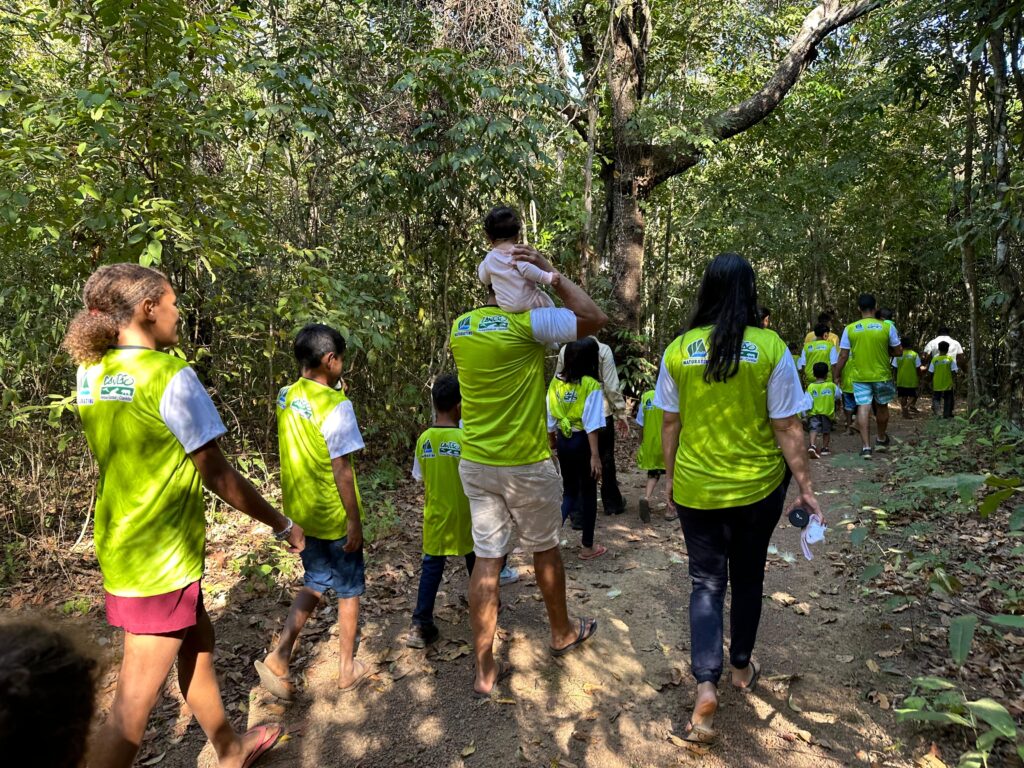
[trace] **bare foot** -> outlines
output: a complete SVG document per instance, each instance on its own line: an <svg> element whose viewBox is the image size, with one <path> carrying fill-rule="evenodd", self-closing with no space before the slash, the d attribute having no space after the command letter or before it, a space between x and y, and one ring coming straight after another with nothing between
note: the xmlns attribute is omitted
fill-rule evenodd
<svg viewBox="0 0 1024 768"><path fill-rule="evenodd" d="M368 666L364 663L358 660L353 659L351 667L347 675L343 672L339 673L338 685L343 692L351 690L368 674L369 670Z"/></svg>
<svg viewBox="0 0 1024 768"><path fill-rule="evenodd" d="M690 721L693 725L706 729L712 729L718 704L717 689L714 683L705 682L698 684L695 705Z"/></svg>
<svg viewBox="0 0 1024 768"><path fill-rule="evenodd" d="M492 664L486 669L482 667L478 669L474 683L474 692L482 696L486 696L490 695L499 682L505 678L511 673L512 669L511 665L505 662L500 662L494 661L492 656Z"/></svg>
<svg viewBox="0 0 1024 768"><path fill-rule="evenodd" d="M266 656L263 662L274 674L280 677L287 677L289 670L289 660L281 655L276 649Z"/></svg>
<svg viewBox="0 0 1024 768"><path fill-rule="evenodd" d="M257 752L261 754L269 750L274 745L284 732L282 726L271 724L255 727L239 737L240 750L229 756L224 757L218 760L218 768L240 768L250 756Z"/></svg>
<svg viewBox="0 0 1024 768"><path fill-rule="evenodd" d="M760 667L755 661L751 660L745 668L739 669L735 667L731 667L732 684L737 688L744 690L751 688L755 678L759 675Z"/></svg>

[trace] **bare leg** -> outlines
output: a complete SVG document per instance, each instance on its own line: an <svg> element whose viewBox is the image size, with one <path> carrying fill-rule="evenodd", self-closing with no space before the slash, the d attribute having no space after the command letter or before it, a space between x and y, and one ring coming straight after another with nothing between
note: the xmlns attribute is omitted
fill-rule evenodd
<svg viewBox="0 0 1024 768"><path fill-rule="evenodd" d="M114 699L107 720L95 735L89 753L89 765L93 768L129 768L133 763L144 735L150 714L157 701L164 683L183 642L180 636L135 635L125 632L123 658Z"/></svg>
<svg viewBox="0 0 1024 768"><path fill-rule="evenodd" d="M283 677L288 674L290 660L297 640L305 624L318 605L321 598L321 594L307 587L302 587L296 595L276 646L267 656L264 662L274 674Z"/></svg>
<svg viewBox="0 0 1024 768"><path fill-rule="evenodd" d="M875 413L877 424L878 438L884 441L887 436L887 430L889 419L889 409L888 405L878 405Z"/></svg>
<svg viewBox="0 0 1024 768"><path fill-rule="evenodd" d="M578 635L578 625L569 620L566 601L565 578L564 568L559 549L556 546L542 552L534 552L535 576L546 607L551 633L551 648L563 648L576 640Z"/></svg>
<svg viewBox="0 0 1024 768"><path fill-rule="evenodd" d="M243 739L237 735L227 718L221 697L213 659L215 637L213 628L205 609L200 609L196 625L188 630L178 655L178 675L181 691L193 714L212 744L217 755L220 768L240 768L246 755L255 747L256 735L251 736L249 744L243 744Z"/></svg>
<svg viewBox="0 0 1024 768"><path fill-rule="evenodd" d="M653 498L656 486L659 478L655 477L648 477L646 481L645 497L648 501Z"/></svg>
<svg viewBox="0 0 1024 768"><path fill-rule="evenodd" d="M870 448L870 419L872 410L872 406L869 404L862 406L858 406L856 414L858 427L862 440L863 447Z"/></svg>
<svg viewBox="0 0 1024 768"><path fill-rule="evenodd" d="M365 665L355 660L355 641L357 632L360 606L358 597L338 599L339 626L339 674L338 683L340 688L349 688L356 680L366 669Z"/></svg>
<svg viewBox="0 0 1024 768"><path fill-rule="evenodd" d="M499 579L503 558L487 558L478 555L471 574L469 592L471 625L473 633L476 662L476 674L473 689L481 693L487 693L491 691L497 679L498 671L493 654L493 640L496 629L499 598ZM539 569L537 576L540 583Z"/></svg>
<svg viewBox="0 0 1024 768"><path fill-rule="evenodd" d="M823 450L830 450L830 439L831 435L829 431L823 434L822 440L823 442Z"/></svg>
<svg viewBox="0 0 1024 768"><path fill-rule="evenodd" d="M813 448L817 449L817 432L812 430L809 434L809 448Z"/></svg>

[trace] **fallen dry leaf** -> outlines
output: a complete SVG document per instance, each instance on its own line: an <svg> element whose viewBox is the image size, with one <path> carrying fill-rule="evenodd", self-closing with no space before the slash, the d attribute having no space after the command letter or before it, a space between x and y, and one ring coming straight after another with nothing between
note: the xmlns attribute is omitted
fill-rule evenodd
<svg viewBox="0 0 1024 768"><path fill-rule="evenodd" d="M804 602L802 602L792 606L795 613L799 615L809 615L811 608L811 604Z"/></svg>
<svg viewBox="0 0 1024 768"><path fill-rule="evenodd" d="M877 662L872 659L867 659L865 663L869 670L876 674L880 672L880 668Z"/></svg>
<svg viewBox="0 0 1024 768"><path fill-rule="evenodd" d="M463 748L460 755L464 758L468 757L475 753L476 750L475 743L471 743Z"/></svg>
<svg viewBox="0 0 1024 768"><path fill-rule="evenodd" d="M775 592L770 596L772 600L784 606L789 606L794 604L798 601L795 597L784 592Z"/></svg>

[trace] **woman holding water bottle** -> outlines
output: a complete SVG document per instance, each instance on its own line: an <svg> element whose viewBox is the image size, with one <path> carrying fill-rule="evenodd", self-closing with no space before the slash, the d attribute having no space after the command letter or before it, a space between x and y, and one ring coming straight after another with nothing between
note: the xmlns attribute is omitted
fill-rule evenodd
<svg viewBox="0 0 1024 768"><path fill-rule="evenodd" d="M686 330L670 344L663 357L654 402L664 410L663 439L669 503L677 509L687 546L692 587L690 600L691 670L697 682L696 702L686 730L686 740L705 744L715 741L714 718L718 706L717 685L723 670L722 647L724 601L727 584L732 581L730 660L732 686L749 693L757 683L761 668L751 657L760 618L764 572L769 541L782 513L789 478L787 464L800 489L790 508L799 507L825 521L813 491L799 413L810 407L793 360L780 336L759 324L755 276L749 263L736 253L724 253L713 259L705 270L695 309Z"/></svg>

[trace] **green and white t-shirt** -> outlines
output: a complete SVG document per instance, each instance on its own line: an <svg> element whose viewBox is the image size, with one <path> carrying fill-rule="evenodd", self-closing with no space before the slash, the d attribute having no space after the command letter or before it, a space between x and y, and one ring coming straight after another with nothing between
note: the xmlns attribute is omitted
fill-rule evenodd
<svg viewBox="0 0 1024 768"><path fill-rule="evenodd" d="M829 381L823 382L813 382L808 386L807 391L808 396L812 399L811 415L826 416L831 419L834 418L835 410L835 403L839 390L833 382Z"/></svg>
<svg viewBox="0 0 1024 768"><path fill-rule="evenodd" d="M284 513L302 527L306 535L325 540L337 540L346 537L348 514L340 495L333 473L332 460L363 449L364 445L351 402L342 391L303 377L291 385L280 390L277 400L277 421ZM358 482L354 484L360 513L362 509Z"/></svg>
<svg viewBox="0 0 1024 768"><path fill-rule="evenodd" d="M918 369L920 365L920 358L915 351L904 349L902 356L892 358L892 365L896 370L896 384L898 387L916 389L919 384L919 378Z"/></svg>
<svg viewBox="0 0 1024 768"><path fill-rule="evenodd" d="M473 544L469 501L465 494L459 474L463 437L463 430L457 427L433 426L422 433L416 444L412 474L415 479L424 483L423 554L440 556L463 556L473 551Z"/></svg>
<svg viewBox="0 0 1024 768"><path fill-rule="evenodd" d="M953 389L953 373L959 371L954 356L948 355L938 355L931 360L928 370L933 374L932 386L933 392L943 392Z"/></svg>
<svg viewBox="0 0 1024 768"><path fill-rule="evenodd" d="M536 463L550 457L545 420L545 388L544 358L548 345L576 340L577 320L573 312L567 309L543 308L521 313L509 313L496 306L485 306L465 313L454 321L450 336L451 348L456 362L462 397L463 429L463 459L490 466L518 466Z"/></svg>
<svg viewBox="0 0 1024 768"><path fill-rule="evenodd" d="M557 377L553 378L548 388L547 401L547 428L549 432L559 431L563 436L568 437L574 432L582 432L591 433L604 427L606 423L603 410L604 401L601 384L591 377L583 376L580 382L574 383L567 382Z"/></svg>
<svg viewBox="0 0 1024 768"><path fill-rule="evenodd" d="M643 428L641 443L638 450L637 457L638 467L643 470L665 470L665 465L662 447L662 430L664 411L654 404L655 390L649 390L641 396L636 419L637 423Z"/></svg>
<svg viewBox="0 0 1024 768"><path fill-rule="evenodd" d="M816 339L804 345L800 356L796 363L798 369L803 369L809 382L814 380L813 369L815 364L819 362L826 363L830 369L829 378L831 378L831 368L838 360L838 352L835 346L829 339Z"/></svg>
<svg viewBox="0 0 1024 768"><path fill-rule="evenodd" d="M679 505L700 509L715 509L742 506L762 500L779 486L786 467L770 420L787 418L811 408L788 347L774 331L750 326L745 331L737 373L724 382L704 381L704 373L710 353L710 326L690 330L672 342L664 354L653 403L667 412L680 413L680 438L674 468L673 498Z"/></svg>
<svg viewBox="0 0 1024 768"><path fill-rule="evenodd" d="M95 502L94 540L106 592L126 597L147 597L179 590L203 577L206 525L201 477L188 455L227 432L211 400L194 372L183 359L150 349L127 347L110 349L98 364L79 368L77 376L77 402L87 441L100 469Z"/></svg>
<svg viewBox="0 0 1024 768"><path fill-rule="evenodd" d="M871 318L864 318L847 326L844 330L840 343L840 349L850 350L850 358L843 370L853 365L852 382L857 383L870 383L892 381L890 349L900 346L900 339L895 326L891 321L884 321Z"/></svg>

